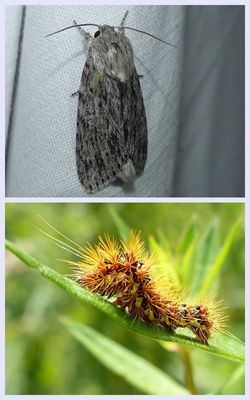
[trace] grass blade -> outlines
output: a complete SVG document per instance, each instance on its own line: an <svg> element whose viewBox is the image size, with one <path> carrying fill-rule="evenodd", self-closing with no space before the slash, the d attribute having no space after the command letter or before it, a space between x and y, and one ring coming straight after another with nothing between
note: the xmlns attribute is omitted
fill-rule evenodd
<svg viewBox="0 0 250 400"><path fill-rule="evenodd" d="M114 207L108 207L109 214L113 221L115 226L116 226L118 233L119 231L119 235L125 242L128 238L131 230L129 227L120 216L117 211Z"/></svg>
<svg viewBox="0 0 250 400"><path fill-rule="evenodd" d="M216 258L219 250L219 229L218 220L214 219L207 227L200 239L197 243L196 250L195 261L192 273L191 293L197 294L202 286L204 281L207 275L210 270L212 264Z"/></svg>
<svg viewBox="0 0 250 400"><path fill-rule="evenodd" d="M194 239L195 238L197 229L196 222L195 220L191 220L193 221L189 222L186 228L182 234L181 239L178 244L177 248L177 252L180 253L184 253L190 245L190 244Z"/></svg>
<svg viewBox="0 0 250 400"><path fill-rule="evenodd" d="M237 220L230 231L215 260L213 264L210 268L202 285L200 291L201 294L206 293L209 289L214 281L217 277L221 269L228 254L236 234L238 228L241 220Z"/></svg>
<svg viewBox="0 0 250 400"><path fill-rule="evenodd" d="M245 368L245 366L243 365L239 365L232 374L230 378L225 384L216 394L220 395L227 394L239 394L235 391L235 387L241 382L244 382Z"/></svg>
<svg viewBox="0 0 250 400"><path fill-rule="evenodd" d="M189 394L187 390L162 371L144 359L112 340L93 329L87 326L65 318L63 318L62 323L77 340L87 348L93 356L97 358L101 363L135 387L144 393L153 395L168 394L182 395Z"/></svg>

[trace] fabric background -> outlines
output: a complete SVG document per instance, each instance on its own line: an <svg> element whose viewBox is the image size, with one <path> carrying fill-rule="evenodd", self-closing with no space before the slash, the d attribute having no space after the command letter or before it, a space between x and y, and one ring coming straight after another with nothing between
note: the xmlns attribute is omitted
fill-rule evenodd
<svg viewBox="0 0 250 400"><path fill-rule="evenodd" d="M126 33L133 45L136 65L139 74L143 74L142 87L148 123L149 139L148 158L144 174L135 181L134 188L126 191L118 186L110 186L95 195L98 196L168 196L172 194L172 181L175 162L177 131L181 86L181 68L182 62L185 19L185 7L147 6L27 6L26 11L22 53L11 135L7 168L7 196L52 197L82 197L87 195L78 180L75 163L75 136L77 100L70 95L78 89L85 58L81 36L77 30L68 31L46 39L44 35L71 24L74 19L81 22L91 22L101 24L118 25L126 9L130 9L126 24L152 33L177 45L177 50L142 34L131 32ZM7 24L13 12L13 7L8 7ZM10 84L6 91L12 91ZM89 28L93 34L96 30ZM11 41L7 46L13 46Z"/></svg>
<svg viewBox="0 0 250 400"><path fill-rule="evenodd" d="M179 135L177 170L175 182L175 196L202 196L209 197L244 196L244 156L245 152L244 145L245 141L244 112L245 108L244 97L245 82L244 77L244 52L245 48L244 37L245 32L244 19L244 7L238 6L226 6L212 7L197 6L188 8L185 41L182 95L182 105L180 115L181 125Z"/></svg>
<svg viewBox="0 0 250 400"><path fill-rule="evenodd" d="M85 58L82 40L77 30L70 30L45 39L44 35L71 24L73 20L113 25L119 24L125 10L129 8L129 16L126 24L150 32L178 46L176 50L142 34L126 31L133 45L137 72L143 75L141 82L147 116L149 136L148 157L144 174L135 181L134 187L127 190L118 186L110 186L95 195L96 197L173 196L244 196L244 7L236 6L58 6L27 6L17 89L13 113L10 114L10 101L13 90L13 79L16 66L17 39L20 29L20 13L17 6L8 6L6 13L6 74L6 122L11 115L12 124L8 142L7 179L7 197L83 197L87 195L77 178L75 163L75 134L77 99L70 96L78 89ZM96 28L87 28L93 34Z"/></svg>

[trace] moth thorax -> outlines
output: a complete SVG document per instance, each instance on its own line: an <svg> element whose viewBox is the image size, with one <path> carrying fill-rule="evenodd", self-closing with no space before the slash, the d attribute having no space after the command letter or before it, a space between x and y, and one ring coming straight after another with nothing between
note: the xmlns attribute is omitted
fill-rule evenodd
<svg viewBox="0 0 250 400"><path fill-rule="evenodd" d="M101 74L106 74L113 78L117 79L123 82L127 81L132 75L134 71L133 52L131 44L129 40L122 33L116 32L112 27L106 26L101 29L100 35L93 41L89 50L92 57L94 66L97 71Z"/></svg>

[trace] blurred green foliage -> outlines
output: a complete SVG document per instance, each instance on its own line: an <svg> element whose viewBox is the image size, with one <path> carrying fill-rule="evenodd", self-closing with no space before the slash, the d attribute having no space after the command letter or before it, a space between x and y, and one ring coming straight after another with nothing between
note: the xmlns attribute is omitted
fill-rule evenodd
<svg viewBox="0 0 250 400"><path fill-rule="evenodd" d="M70 274L69 267L57 259L74 259L74 257L59 248L37 230L36 226L46 230L46 226L38 215L40 215L53 226L81 245L96 242L99 234L108 233L118 237L126 234L126 226L140 231L149 247L153 247L155 237L161 246L176 262L182 272L179 278L185 280L192 275L186 272L191 268L196 268L197 274L203 276L206 263L211 264L213 257L222 246L236 221L240 221L236 228L231 247L220 271L220 278L216 283L216 290L228 307L230 332L242 339L244 334L244 205L237 203L214 204L150 203L136 204L130 203L56 204L20 204L6 204L6 237L43 262L64 274ZM167 373L183 385L183 364L177 351L165 351L156 341L130 332L91 306L84 305L22 265L12 254L6 252L6 394L142 394L103 366L68 333L59 322L58 317L64 315L89 325L108 337L121 344ZM191 359L194 369L194 379L199 393L217 392L231 394L244 394L243 374L236 371L237 365L230 361L217 358L215 364L213 355L197 350L192 350ZM198 242L203 248L201 260L194 252ZM200 278L186 283L195 291ZM237 378L232 386L228 385L228 380L232 373Z"/></svg>

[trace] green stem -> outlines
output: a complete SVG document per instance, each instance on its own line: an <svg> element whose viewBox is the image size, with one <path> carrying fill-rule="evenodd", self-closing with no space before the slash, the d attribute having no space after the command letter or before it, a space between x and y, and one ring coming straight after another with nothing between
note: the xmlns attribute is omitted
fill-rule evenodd
<svg viewBox="0 0 250 400"><path fill-rule="evenodd" d="M189 390L191 394L196 395L198 394L198 392L195 385L193 377L193 370L189 351L182 346L180 345L179 344L178 349L179 353L183 361L184 369L184 373L186 386L188 390Z"/></svg>

